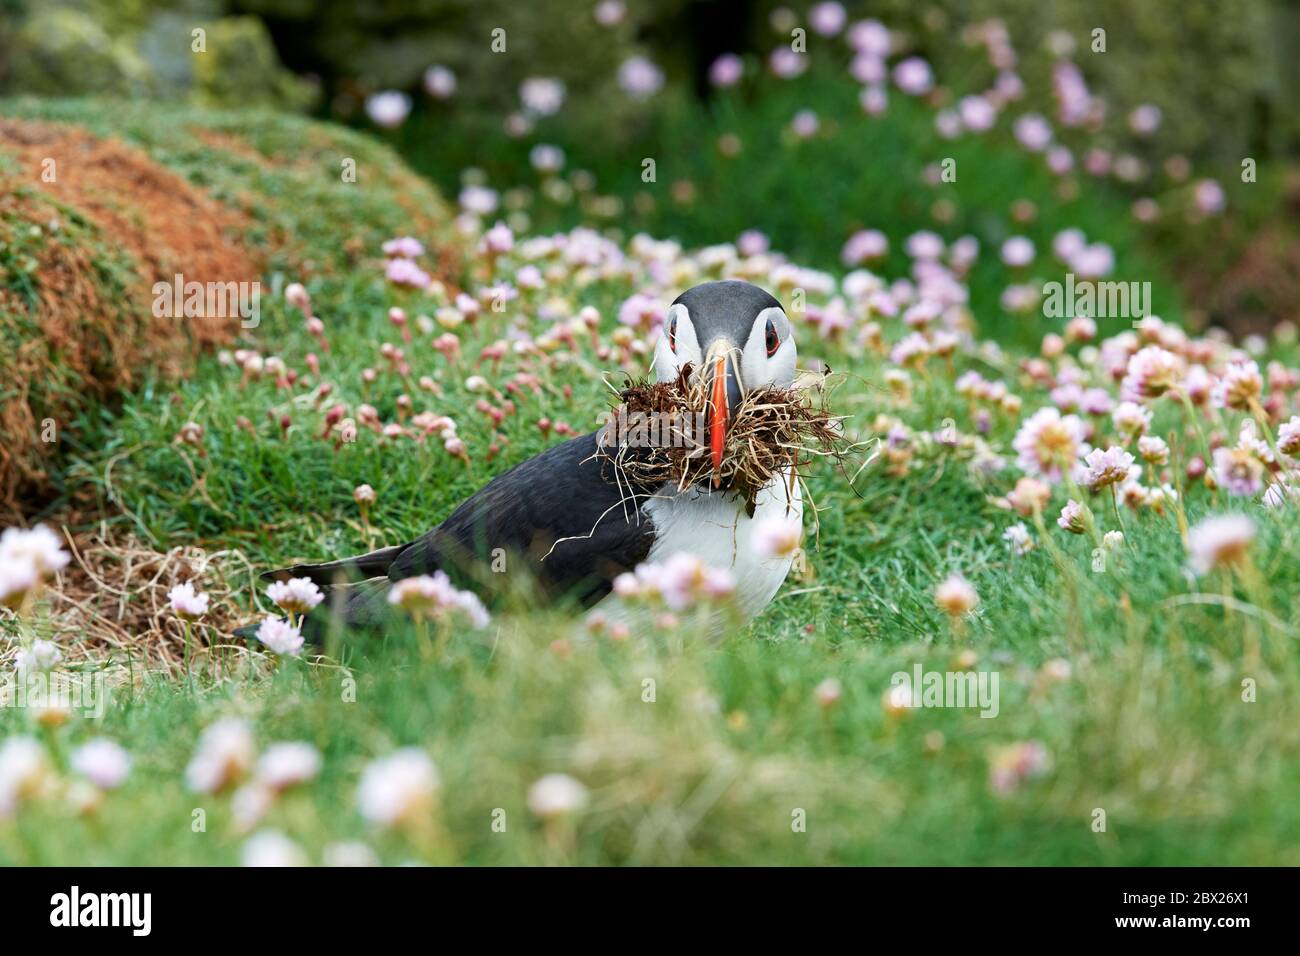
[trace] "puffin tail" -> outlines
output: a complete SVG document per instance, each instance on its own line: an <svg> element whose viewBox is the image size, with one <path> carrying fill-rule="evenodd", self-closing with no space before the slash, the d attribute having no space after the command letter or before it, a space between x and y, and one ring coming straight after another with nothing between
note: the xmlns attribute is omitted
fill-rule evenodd
<svg viewBox="0 0 1300 956"><path fill-rule="evenodd" d="M333 585L340 581L367 579L386 575L391 564L409 545L403 544L384 548L361 555L351 556L330 562L300 565L268 571L261 574L262 580L269 581L287 580L293 578L305 577L322 586Z"/></svg>

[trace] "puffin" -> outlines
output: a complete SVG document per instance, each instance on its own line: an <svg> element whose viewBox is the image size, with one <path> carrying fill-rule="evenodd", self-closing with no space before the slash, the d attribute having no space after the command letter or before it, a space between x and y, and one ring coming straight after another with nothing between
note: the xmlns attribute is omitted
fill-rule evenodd
<svg viewBox="0 0 1300 956"><path fill-rule="evenodd" d="M336 617L345 629L378 629L387 618L387 591L397 580L441 571L479 591L523 568L547 602L570 601L619 619L625 610L612 590L615 578L645 562L658 562L680 551L696 556L710 567L730 569L736 582L730 622L743 626L770 603L789 572L794 556L764 556L755 549L754 530L774 515L802 524L802 494L792 469L778 473L752 497L752 509L741 493L705 481L680 489L672 482L651 486L611 472L618 462L598 455L601 429L557 444L492 479L433 528L412 541L345 558L264 572L264 581L306 577L321 587L327 598L307 617L302 633L318 640ZM716 472L721 465L731 416L749 392L767 387L791 388L795 380L797 354L791 322L778 300L760 287L738 279L700 283L679 295L667 309L654 352L652 372L657 383L702 376L708 398L704 438Z"/></svg>

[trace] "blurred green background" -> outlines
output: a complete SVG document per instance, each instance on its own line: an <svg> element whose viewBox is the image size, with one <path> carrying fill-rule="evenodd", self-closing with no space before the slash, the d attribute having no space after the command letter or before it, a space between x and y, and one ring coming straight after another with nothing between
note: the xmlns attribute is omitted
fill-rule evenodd
<svg viewBox="0 0 1300 956"><path fill-rule="evenodd" d="M694 245L735 240L744 229L762 229L775 248L824 269L839 268L842 245L858 229L886 226L893 237L929 228L949 239L969 233L994 250L1007 235L1026 234L1041 250L1062 228L1077 227L1110 245L1127 279L1153 281L1157 312L1198 325L1221 324L1240 334L1296 317L1300 293L1300 108L1300 4L1293 0L871 0L843 4L845 25L832 34L812 26L817 6L758 0L547 0L378 0L362 3L297 0L41 0L0 0L0 94L87 95L182 101L204 106L273 106L377 130L453 199L466 183L488 183L503 195L497 214L525 232L570 227L583 221L623 235L639 229ZM1056 120L1055 68L1071 62L1106 113L1078 130L1056 129L1078 165L1097 148L1137 174L1055 176L1008 135L1014 117L1034 112ZM844 32L867 17L892 30L891 68L901 56L919 55L933 66L939 87L922 102L889 87L889 111L864 122ZM1004 136L937 137L932 111L993 87L1000 72L1014 72L1025 93L998 118ZM1015 318L997 309L1006 279L986 254L971 277L972 299L990 331L1015 339ZM793 81L773 77L768 56L804 29L809 69ZM1207 219L1186 214L1203 179L1223 187L1228 215ZM925 181L928 166L948 155L969 171L942 200ZM971 31L992 22L1005 32L1015 59L997 69ZM722 53L741 56L744 78L726 90L709 84L709 68ZM1135 134L1126 120L1143 103L1161 111L1157 135ZM806 141L789 133L790 120L803 109L817 114L818 130ZM561 166L537 171L537 145L558 147ZM896 241L885 266L898 272L909 264ZM651 84L648 92L629 92L627 71ZM1254 182L1241 182L1244 159L1258 164ZM644 160L656 162L656 181L643 181ZM1105 31L1105 52L1091 48L1098 28ZM1143 202L1160 210L1136 221Z"/></svg>

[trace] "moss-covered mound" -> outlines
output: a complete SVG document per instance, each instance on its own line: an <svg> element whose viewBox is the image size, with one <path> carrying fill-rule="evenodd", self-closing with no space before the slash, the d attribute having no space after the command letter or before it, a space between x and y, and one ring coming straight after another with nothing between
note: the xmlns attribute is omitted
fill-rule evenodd
<svg viewBox="0 0 1300 956"><path fill-rule="evenodd" d="M59 449L77 441L77 416L151 377L184 375L197 349L233 340L257 319L246 314L256 282L258 295L280 292L286 275L342 274L357 256L389 236L414 231L434 249L445 249L444 273L453 274L458 259L448 238L450 216L438 196L387 149L353 132L270 112L210 112L111 102L0 100L0 510L13 510L18 501L57 494ZM178 287L204 289L202 315L186 314L184 298L166 297L163 286Z"/></svg>

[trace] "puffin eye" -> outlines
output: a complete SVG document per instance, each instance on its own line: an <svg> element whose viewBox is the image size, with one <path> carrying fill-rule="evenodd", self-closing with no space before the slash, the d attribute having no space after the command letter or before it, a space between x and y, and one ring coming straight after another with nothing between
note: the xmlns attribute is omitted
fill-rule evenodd
<svg viewBox="0 0 1300 956"><path fill-rule="evenodd" d="M666 336L670 350L676 352L676 342L675 337L677 322L677 317L673 316L670 320L666 332Z"/></svg>
<svg viewBox="0 0 1300 956"><path fill-rule="evenodd" d="M780 345L780 340L774 322L769 318L766 322L766 350L769 357L775 354Z"/></svg>

